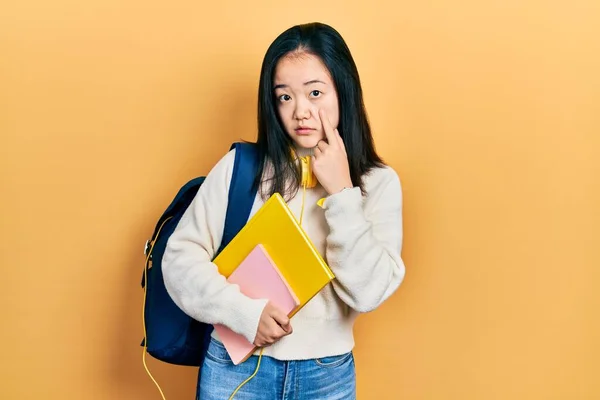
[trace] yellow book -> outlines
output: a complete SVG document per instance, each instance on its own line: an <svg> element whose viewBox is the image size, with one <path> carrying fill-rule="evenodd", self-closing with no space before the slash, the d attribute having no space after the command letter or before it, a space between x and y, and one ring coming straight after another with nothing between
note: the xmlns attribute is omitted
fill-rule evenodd
<svg viewBox="0 0 600 400"><path fill-rule="evenodd" d="M227 277L234 271L257 245L262 245L299 300L299 306L289 314L290 318L335 277L333 273L298 222L281 195L277 193L268 199L265 203L214 260L221 274Z"/></svg>

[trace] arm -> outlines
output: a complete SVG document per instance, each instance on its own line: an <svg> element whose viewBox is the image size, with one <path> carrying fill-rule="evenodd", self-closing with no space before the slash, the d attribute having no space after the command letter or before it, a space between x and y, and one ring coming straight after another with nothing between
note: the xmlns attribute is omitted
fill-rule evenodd
<svg viewBox="0 0 600 400"><path fill-rule="evenodd" d="M220 161L208 175L168 242L162 262L165 286L173 301L190 317L208 324L223 324L253 343L255 339L261 314L267 302L266 300L254 300L242 294L237 285L229 284L224 276L219 273L217 267L212 261L221 243L228 200L228 193L236 151L231 151Z"/></svg>
<svg viewBox="0 0 600 400"><path fill-rule="evenodd" d="M402 242L402 200L400 179L392 169L377 172L381 175L371 187L367 187L368 197L364 200L359 188L348 189L328 197L324 204L326 219L330 228L330 233L327 239L327 260L336 276L333 286L339 297L351 308L360 312L369 312L381 305L399 286L404 278L405 267L401 258Z"/></svg>

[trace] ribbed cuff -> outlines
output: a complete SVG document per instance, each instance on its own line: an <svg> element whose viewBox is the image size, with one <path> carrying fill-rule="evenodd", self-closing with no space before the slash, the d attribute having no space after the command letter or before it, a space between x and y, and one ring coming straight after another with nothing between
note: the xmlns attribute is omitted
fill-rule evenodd
<svg viewBox="0 0 600 400"><path fill-rule="evenodd" d="M250 343L254 342L262 313L269 299L250 299L246 298L236 306L228 308L226 318L222 318L230 323L225 324L235 332L244 336Z"/></svg>

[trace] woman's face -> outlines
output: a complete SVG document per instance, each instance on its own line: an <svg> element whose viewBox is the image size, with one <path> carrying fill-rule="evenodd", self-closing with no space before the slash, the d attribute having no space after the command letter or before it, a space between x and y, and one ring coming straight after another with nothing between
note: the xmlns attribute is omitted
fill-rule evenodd
<svg viewBox="0 0 600 400"><path fill-rule="evenodd" d="M275 70L274 85L277 111L287 133L295 143L296 147L306 149L315 147L321 139L325 139L325 133L319 115L319 110L324 110L333 128L337 128L339 121L339 110L337 93L328 70L318 57L304 52L294 52L280 59Z"/></svg>

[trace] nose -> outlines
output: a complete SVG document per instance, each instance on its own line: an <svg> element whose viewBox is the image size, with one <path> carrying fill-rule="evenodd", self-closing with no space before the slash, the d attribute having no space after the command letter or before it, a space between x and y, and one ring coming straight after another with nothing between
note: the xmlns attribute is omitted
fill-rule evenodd
<svg viewBox="0 0 600 400"><path fill-rule="evenodd" d="M311 113L310 109L310 105L308 101L304 99L299 99L301 100L296 101L296 107L295 105L294 115L295 119L300 120L306 119L310 118Z"/></svg>

